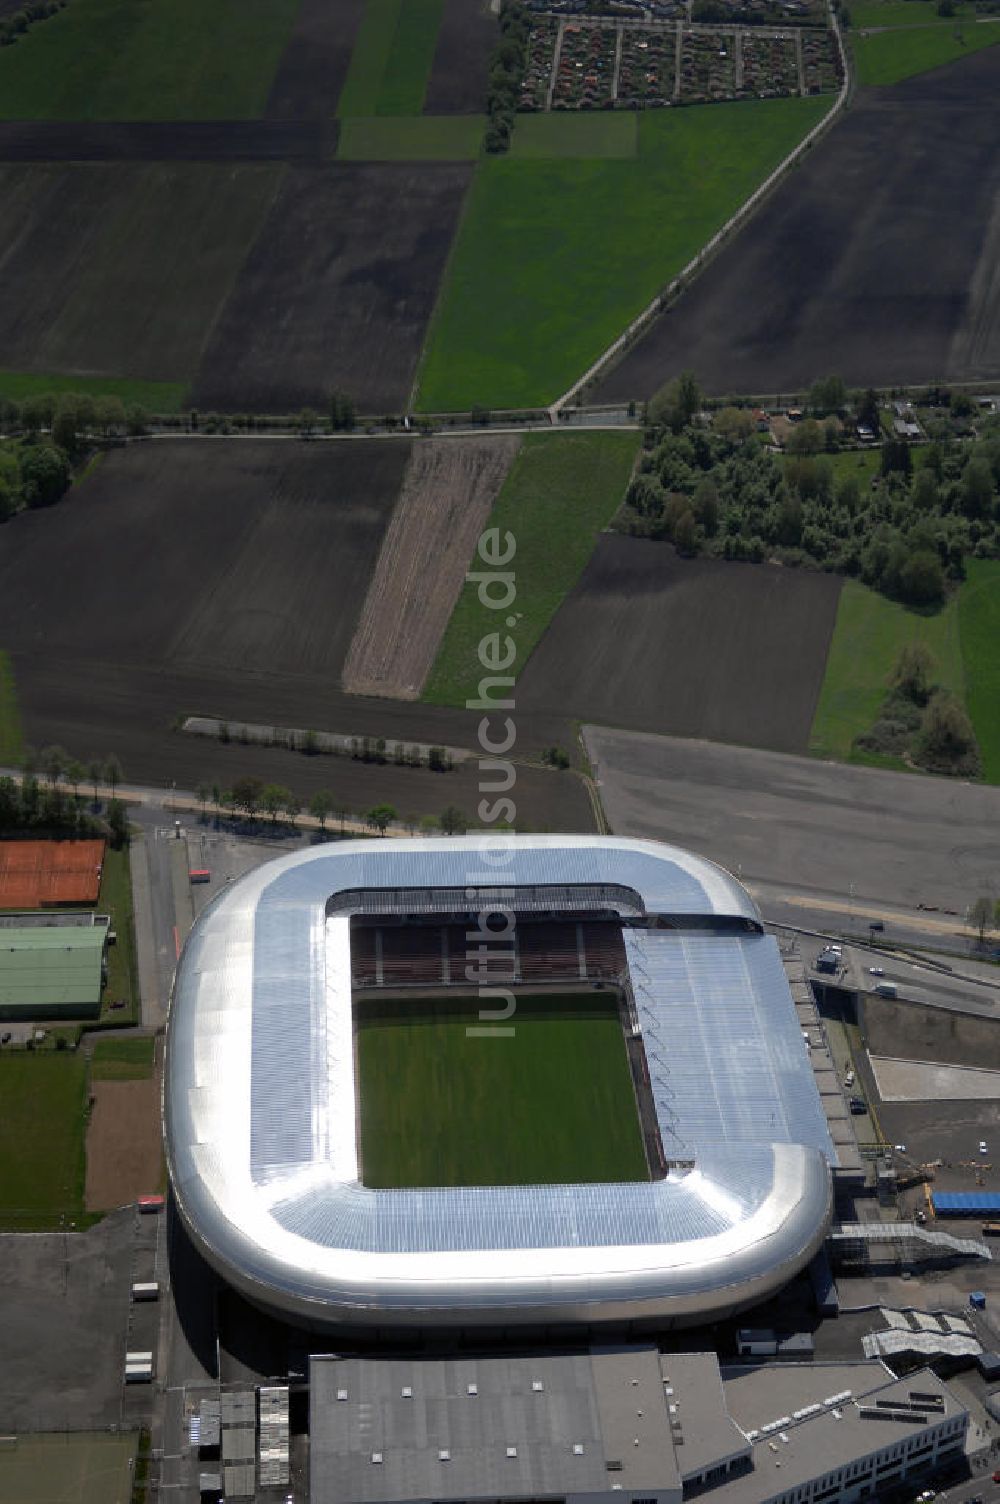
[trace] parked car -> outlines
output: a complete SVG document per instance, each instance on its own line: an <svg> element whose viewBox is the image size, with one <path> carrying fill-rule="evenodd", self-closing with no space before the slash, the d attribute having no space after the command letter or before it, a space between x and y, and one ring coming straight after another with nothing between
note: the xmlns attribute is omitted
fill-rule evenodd
<svg viewBox="0 0 1000 1504"><path fill-rule="evenodd" d="M984 1140L979 1141L978 1150L980 1155L986 1155L988 1152L987 1142Z"/></svg>
<svg viewBox="0 0 1000 1504"><path fill-rule="evenodd" d="M884 977L885 973L884 968L879 966L870 966L868 969L870 975L878 977Z"/></svg>
<svg viewBox="0 0 1000 1504"><path fill-rule="evenodd" d="M894 1146L894 1150L899 1153L906 1153L907 1147L905 1143L896 1143Z"/></svg>
<svg viewBox="0 0 1000 1504"><path fill-rule="evenodd" d="M864 1114L867 1110L867 1106L864 1100L856 1096L852 1096L849 1101L849 1107L852 1114Z"/></svg>

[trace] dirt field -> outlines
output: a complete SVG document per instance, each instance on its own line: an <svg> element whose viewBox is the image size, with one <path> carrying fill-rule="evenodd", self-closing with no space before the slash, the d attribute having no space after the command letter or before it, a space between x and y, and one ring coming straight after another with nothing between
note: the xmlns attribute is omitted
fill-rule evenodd
<svg viewBox="0 0 1000 1504"><path fill-rule="evenodd" d="M461 203L472 172L471 164L340 163L321 168L290 168L210 342L195 382L195 405L224 410L296 410L304 405L324 406L332 389L344 389L366 410L397 410L406 402Z"/></svg>
<svg viewBox="0 0 1000 1504"><path fill-rule="evenodd" d="M608 725L795 751L806 749L834 622L841 583L836 577L765 566L745 566L706 560L680 560L663 544L604 534L578 586L567 599L518 681L518 701L529 713L535 706Z"/></svg>
<svg viewBox="0 0 1000 1504"><path fill-rule="evenodd" d="M430 440L415 446L397 505L387 530L342 675L342 687L349 693L418 699L459 593L479 536L521 441L515 434L479 438Z"/></svg>
<svg viewBox="0 0 1000 1504"><path fill-rule="evenodd" d="M339 123L292 120L243 120L224 122L122 122L0 121L0 162L197 162L326 160L336 152Z"/></svg>
<svg viewBox="0 0 1000 1504"><path fill-rule="evenodd" d="M1000 376L1000 283L996 275L1000 223L1000 49L990 49L891 88L860 90L848 114L682 298L606 379L596 395L603 401L647 397L678 370L690 367L709 392L790 392L833 370L852 385L886 384Z"/></svg>
<svg viewBox="0 0 1000 1504"><path fill-rule="evenodd" d="M139 1195L157 1191L160 1184L162 1169L162 1150L159 1075L144 1080L95 1081L91 1085L91 1093L95 1100L87 1132L87 1167L85 1201L87 1211L105 1211L126 1205Z"/></svg>
<svg viewBox="0 0 1000 1504"><path fill-rule="evenodd" d="M498 22L485 0L446 0L425 101L425 114L476 114L484 110L487 90L489 58L499 36Z"/></svg>
<svg viewBox="0 0 1000 1504"><path fill-rule="evenodd" d="M316 727L346 734L475 747L478 715L440 707L347 696L338 680L404 475L412 443L402 440L323 443L160 440L114 452L72 496L55 508L21 514L0 532L0 640L10 650L26 736L36 747L58 743L83 760L115 750L130 780L188 787L217 778L224 787L247 773L290 786L305 796L323 786L334 790L355 810L388 800L401 812L438 813L450 802L473 814L479 799L476 766L446 774L203 741L173 730L179 715L205 713L235 720ZM589 802L580 782L571 778L526 769L519 773L518 803L525 820L541 828L592 829ZM572 729L544 708L519 725L519 745L526 753L556 742L572 745Z"/></svg>
<svg viewBox="0 0 1000 1504"><path fill-rule="evenodd" d="M348 68L365 0L302 0L289 43L276 74L266 108L266 118L277 120L325 120L333 115Z"/></svg>
<svg viewBox="0 0 1000 1504"><path fill-rule="evenodd" d="M898 1059L925 1061L971 1067L992 1067L1000 1057L1000 1020L883 998L867 998L863 1004L863 1021L865 1042L873 1055L888 1055Z"/></svg>
<svg viewBox="0 0 1000 1504"><path fill-rule="evenodd" d="M0 368L183 380L192 373L208 329L263 218L282 169L274 166L108 165L0 166Z"/></svg>

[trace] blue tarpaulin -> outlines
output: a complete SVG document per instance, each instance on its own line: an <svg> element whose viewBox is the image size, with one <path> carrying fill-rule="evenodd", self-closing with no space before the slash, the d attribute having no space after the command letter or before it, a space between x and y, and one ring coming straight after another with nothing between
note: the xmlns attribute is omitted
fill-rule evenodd
<svg viewBox="0 0 1000 1504"><path fill-rule="evenodd" d="M981 1191L971 1192L932 1192L932 1203L936 1215L958 1217L985 1217L1000 1216L1000 1193Z"/></svg>

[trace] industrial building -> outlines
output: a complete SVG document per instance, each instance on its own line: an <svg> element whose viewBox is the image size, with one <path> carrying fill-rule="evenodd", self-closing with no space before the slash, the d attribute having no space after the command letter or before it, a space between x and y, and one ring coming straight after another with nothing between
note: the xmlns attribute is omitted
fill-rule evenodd
<svg viewBox="0 0 1000 1504"><path fill-rule="evenodd" d="M851 1504L945 1464L963 1452L969 1416L947 1386L929 1369L898 1380L881 1362L794 1364L721 1369L715 1353L661 1353L654 1347L622 1346L539 1356L372 1359L315 1357L310 1364L310 1498L319 1504L422 1504L426 1501L562 1498L574 1504L618 1499L673 1504L704 1495L713 1504Z"/></svg>
<svg viewBox="0 0 1000 1504"><path fill-rule="evenodd" d="M0 927L0 1019L8 1021L98 1018L105 971L105 949L109 933L106 919L99 923L88 913L75 922L38 921L30 922L34 916L6 916Z"/></svg>
<svg viewBox="0 0 1000 1504"><path fill-rule="evenodd" d="M164 1105L167 1158L178 1208L197 1246L227 1281L252 1299L312 1325L502 1327L607 1322L669 1326L717 1318L769 1297L806 1265L823 1243L831 1216L831 1169L838 1164L777 945L742 885L712 862L667 845L604 836L505 836L502 865L483 861L484 837L344 842L277 859L235 881L198 919L179 962L168 1030ZM447 937L480 912L515 912L526 939L516 979L590 976L586 932L602 935L596 951L614 957L629 1037L639 1053L658 1161L647 1182L371 1189L359 1162L352 992L362 971L367 986L389 985L389 931L412 948L392 955L391 985L458 985ZM545 938L570 933L563 951Z"/></svg>

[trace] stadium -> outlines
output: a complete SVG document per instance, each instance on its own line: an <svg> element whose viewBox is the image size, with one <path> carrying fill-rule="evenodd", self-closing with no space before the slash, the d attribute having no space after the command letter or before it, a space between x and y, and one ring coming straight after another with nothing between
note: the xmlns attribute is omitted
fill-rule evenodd
<svg viewBox="0 0 1000 1504"><path fill-rule="evenodd" d="M704 1323L768 1298L811 1260L829 1229L835 1156L777 946L744 888L723 869L673 846L608 837L532 835L340 842L272 861L228 886L198 919L178 964L168 1026L164 1099L165 1146L176 1205L195 1244L225 1280L254 1302L299 1323L336 1328L492 1328L625 1322L635 1329Z"/></svg>

